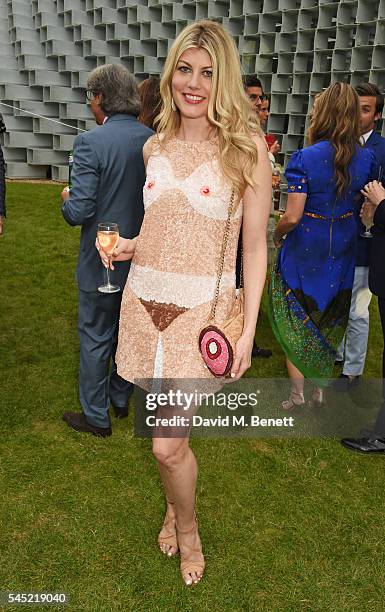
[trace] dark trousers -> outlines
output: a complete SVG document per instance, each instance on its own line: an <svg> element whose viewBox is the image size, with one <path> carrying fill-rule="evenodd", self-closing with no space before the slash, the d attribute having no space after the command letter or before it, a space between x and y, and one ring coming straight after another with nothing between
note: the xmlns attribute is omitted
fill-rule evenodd
<svg viewBox="0 0 385 612"><path fill-rule="evenodd" d="M377 417L374 429L374 432L380 437L385 438L385 298L378 298L378 303L380 315L383 337L384 346L383 348L382 371L383 398L383 402Z"/></svg>
<svg viewBox="0 0 385 612"><path fill-rule="evenodd" d="M241 237L242 235L242 228L241 226L241 231L239 239L237 248L236 269L236 288L239 288L241 283L240 284L241 278L241 270L242 250L242 241Z"/></svg>
<svg viewBox="0 0 385 612"><path fill-rule="evenodd" d="M110 423L108 413L110 403L119 407L125 407L134 386L120 377L117 373L115 358L118 336L118 329L120 308L122 293L104 294L97 292L86 292L79 290L78 327L80 346L79 395L85 417L90 424L99 427L108 427Z"/></svg>

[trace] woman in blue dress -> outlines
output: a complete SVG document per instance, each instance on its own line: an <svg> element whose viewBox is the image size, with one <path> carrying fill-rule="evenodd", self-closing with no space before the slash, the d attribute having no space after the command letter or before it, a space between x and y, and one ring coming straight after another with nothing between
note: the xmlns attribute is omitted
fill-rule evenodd
<svg viewBox="0 0 385 612"><path fill-rule="evenodd" d="M360 113L358 96L352 87L344 83L334 83L315 99L308 136L309 146L293 154L287 167L288 197L286 212L279 221L274 236L275 244L279 249L271 279L269 297L269 314L274 334L285 352L291 385L290 398L281 405L287 410L304 403L304 377L314 380L313 404L322 403L322 389L331 375L338 346L343 337L348 320L356 256L356 230L355 211L359 205L360 191L367 182L376 176L376 161L371 151L360 146Z"/></svg>

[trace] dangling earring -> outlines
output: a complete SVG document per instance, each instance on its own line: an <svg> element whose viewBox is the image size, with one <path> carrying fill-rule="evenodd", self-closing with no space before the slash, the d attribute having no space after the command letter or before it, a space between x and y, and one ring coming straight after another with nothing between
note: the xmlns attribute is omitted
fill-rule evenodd
<svg viewBox="0 0 385 612"><path fill-rule="evenodd" d="M171 107L174 112L178 109L177 108L175 104L173 97L171 100Z"/></svg>

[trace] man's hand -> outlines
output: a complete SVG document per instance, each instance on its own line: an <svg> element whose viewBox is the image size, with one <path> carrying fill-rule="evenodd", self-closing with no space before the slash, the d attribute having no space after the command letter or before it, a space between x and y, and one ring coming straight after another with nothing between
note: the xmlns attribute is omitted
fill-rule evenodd
<svg viewBox="0 0 385 612"><path fill-rule="evenodd" d="M378 181L372 181L367 184L361 192L370 203L374 206L378 206L385 198L385 190L382 186Z"/></svg>
<svg viewBox="0 0 385 612"><path fill-rule="evenodd" d="M67 186L66 186L61 193L61 197L62 201L63 202L69 199L70 195L70 188Z"/></svg>
<svg viewBox="0 0 385 612"><path fill-rule="evenodd" d="M4 232L4 216L2 215L0 215L0 234L1 236Z"/></svg>
<svg viewBox="0 0 385 612"><path fill-rule="evenodd" d="M275 141L270 147L268 151L274 155L278 154L280 151L280 145L278 141Z"/></svg>

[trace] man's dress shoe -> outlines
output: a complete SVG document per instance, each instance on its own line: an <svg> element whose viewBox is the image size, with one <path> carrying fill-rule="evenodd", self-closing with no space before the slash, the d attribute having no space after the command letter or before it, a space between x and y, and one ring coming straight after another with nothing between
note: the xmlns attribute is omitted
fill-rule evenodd
<svg viewBox="0 0 385 612"><path fill-rule="evenodd" d="M68 425L70 427L76 431L81 432L85 432L93 434L94 436L105 437L111 436L112 432L111 427L103 428L97 427L87 422L87 421L83 413L68 412L63 415L63 419Z"/></svg>
<svg viewBox="0 0 385 612"><path fill-rule="evenodd" d="M128 406L122 407L116 406L112 404L112 407L116 418L121 419L128 417Z"/></svg>
<svg viewBox="0 0 385 612"><path fill-rule="evenodd" d="M353 438L345 438L341 440L341 444L347 448L358 452L367 453L385 453L385 439L375 437L373 433L371 437Z"/></svg>
<svg viewBox="0 0 385 612"><path fill-rule="evenodd" d="M272 356L272 351L269 349L265 349L258 346L254 343L252 350L252 357L259 357L268 358Z"/></svg>
<svg viewBox="0 0 385 612"><path fill-rule="evenodd" d="M332 391L341 392L346 392L351 390L355 388L360 382L360 376L355 376L354 378L350 379L348 375L341 373L339 377L333 380L329 387Z"/></svg>

